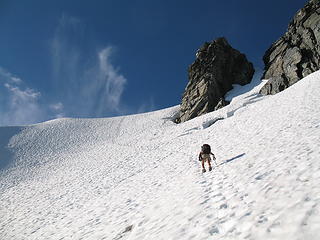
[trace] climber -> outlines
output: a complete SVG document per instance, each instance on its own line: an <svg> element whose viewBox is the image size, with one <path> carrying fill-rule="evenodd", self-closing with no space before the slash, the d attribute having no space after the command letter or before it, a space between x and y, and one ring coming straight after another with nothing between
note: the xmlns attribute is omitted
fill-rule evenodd
<svg viewBox="0 0 320 240"><path fill-rule="evenodd" d="M211 152L211 148L209 144L203 144L201 148L201 152L199 154L199 161L203 162L202 163L202 171L203 173L206 172L205 166L205 162L208 162L209 167L209 171L213 170L212 169L211 163L211 159L210 155L212 155L215 163L217 165L216 161L214 160L216 159L214 154Z"/></svg>

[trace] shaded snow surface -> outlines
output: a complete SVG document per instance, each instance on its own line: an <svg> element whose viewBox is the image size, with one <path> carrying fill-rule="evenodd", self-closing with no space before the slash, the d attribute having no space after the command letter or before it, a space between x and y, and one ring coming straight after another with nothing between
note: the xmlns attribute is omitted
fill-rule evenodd
<svg viewBox="0 0 320 240"><path fill-rule="evenodd" d="M22 127L0 127L0 154L1 160L0 191L0 240L39 239L108 239L112 240L171 239L291 239L318 239L320 232L320 72L316 72L284 91L274 96L263 97L257 94L260 85L246 93L232 99L231 104L224 108L178 125L171 122L179 107L143 114L104 119L59 119L35 125ZM202 175L197 156L202 143L210 143L217 158L218 166Z"/></svg>

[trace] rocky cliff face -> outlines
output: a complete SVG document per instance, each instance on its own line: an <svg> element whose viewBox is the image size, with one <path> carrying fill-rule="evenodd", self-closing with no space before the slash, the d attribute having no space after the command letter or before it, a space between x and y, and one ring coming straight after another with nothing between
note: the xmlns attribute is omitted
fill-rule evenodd
<svg viewBox="0 0 320 240"><path fill-rule="evenodd" d="M254 73L254 69L252 63L248 62L244 54L242 54L237 50L231 47L225 38L218 38L212 42L204 44L196 53L196 60L189 68L189 81L182 98L180 114L176 121L179 122L183 122L206 113L213 111L224 106L228 103L224 100L224 96L228 91L232 89L232 84L239 84L244 85L250 82Z"/></svg>
<svg viewBox="0 0 320 240"><path fill-rule="evenodd" d="M305 7L299 10L290 24L286 33L268 49L264 56L265 70L263 77L263 79L269 79L266 85L261 89L261 94L274 94L279 92L290 86L311 73L320 69L320 0L310 0Z"/></svg>

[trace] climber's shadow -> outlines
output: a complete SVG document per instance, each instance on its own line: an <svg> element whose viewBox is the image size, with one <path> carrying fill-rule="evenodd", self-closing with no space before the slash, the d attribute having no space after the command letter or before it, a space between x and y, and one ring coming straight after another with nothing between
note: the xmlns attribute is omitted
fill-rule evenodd
<svg viewBox="0 0 320 240"><path fill-rule="evenodd" d="M225 160L221 163L220 162L219 166L233 161L242 157L246 154L245 153L241 153L243 154L240 154L232 158Z"/></svg>

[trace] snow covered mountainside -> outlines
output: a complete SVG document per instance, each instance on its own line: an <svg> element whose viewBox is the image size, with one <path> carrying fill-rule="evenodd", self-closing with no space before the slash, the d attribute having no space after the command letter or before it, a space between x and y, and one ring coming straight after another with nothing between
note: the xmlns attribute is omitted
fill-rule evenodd
<svg viewBox="0 0 320 240"><path fill-rule="evenodd" d="M229 106L178 125L172 122L178 110L178 106L150 113L103 119L59 119L29 126L0 128L0 240L43 239L108 239L112 240L171 239L289 239L318 239L320 232L320 71L314 73L277 95L264 97L258 94L261 85L233 99ZM202 174L200 164L197 158L202 143L210 143L217 158L218 165L212 171Z"/></svg>

